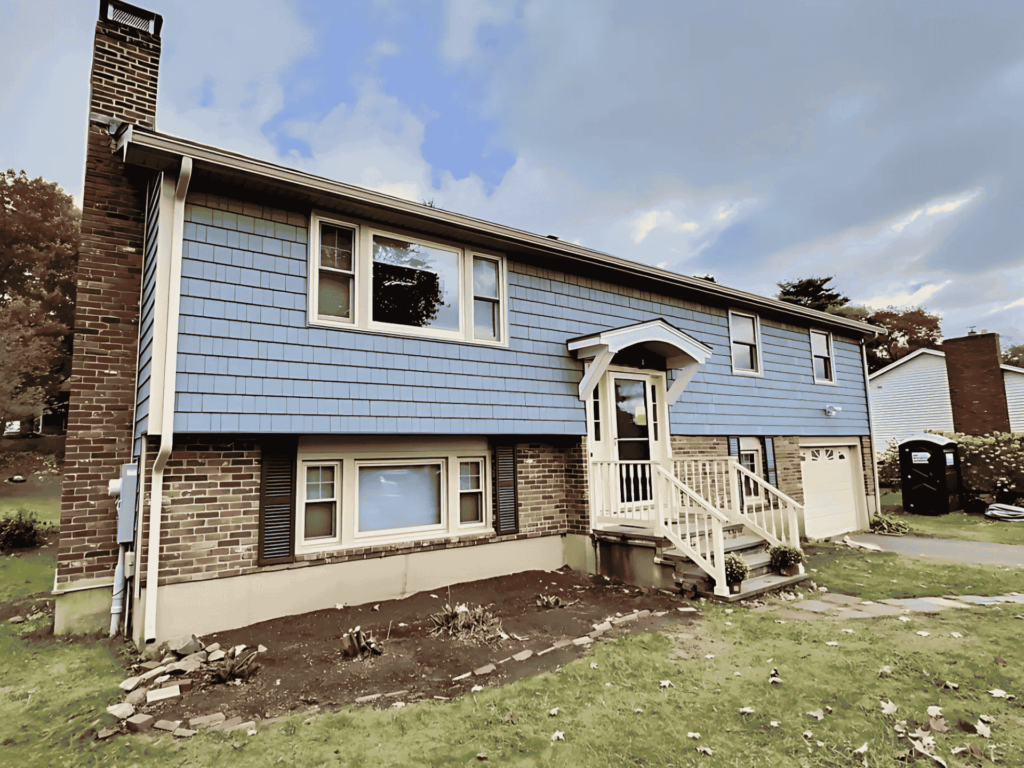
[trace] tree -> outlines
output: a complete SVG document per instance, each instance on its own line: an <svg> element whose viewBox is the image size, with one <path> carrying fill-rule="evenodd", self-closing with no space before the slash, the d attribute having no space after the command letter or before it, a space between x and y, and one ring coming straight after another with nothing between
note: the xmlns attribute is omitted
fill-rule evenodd
<svg viewBox="0 0 1024 768"><path fill-rule="evenodd" d="M840 307L849 303L850 299L827 285L833 280L835 276L827 277L814 277L788 282L777 283L781 291L777 296L780 300L821 311L826 311L831 307Z"/></svg>
<svg viewBox="0 0 1024 768"><path fill-rule="evenodd" d="M928 313L924 308L904 309L889 307L872 313L868 319L870 323L881 326L888 331L888 335L868 343L868 363L870 373L878 370L921 348L940 349L942 337L940 325L941 317Z"/></svg>
<svg viewBox="0 0 1024 768"><path fill-rule="evenodd" d="M1021 368L1024 368L1024 344L1009 346L1002 351L1002 362L1008 365Z"/></svg>
<svg viewBox="0 0 1024 768"><path fill-rule="evenodd" d="M80 231L80 215L69 196L56 184L9 170L0 175L0 358L3 362L3 375L0 379L0 421L23 418L36 414L69 376L71 330L74 316L75 282Z"/></svg>

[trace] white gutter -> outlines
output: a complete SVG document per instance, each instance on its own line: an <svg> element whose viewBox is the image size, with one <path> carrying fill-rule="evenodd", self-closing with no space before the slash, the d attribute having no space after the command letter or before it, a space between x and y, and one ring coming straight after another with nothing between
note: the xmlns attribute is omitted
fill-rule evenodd
<svg viewBox="0 0 1024 768"><path fill-rule="evenodd" d="M860 342L867 410L869 426L869 451L872 468L872 475L874 480L875 496L875 514L881 513L881 490L879 485L878 466L875 446L869 375L866 352L866 341L862 338ZM868 522L870 523L870 509Z"/></svg>
<svg viewBox="0 0 1024 768"><path fill-rule="evenodd" d="M163 333L165 337L162 382L156 382L162 390L159 406L161 410L160 445L152 470L147 559L144 631L144 644L155 642L156 634L160 531L162 518L163 471L172 451L178 320L180 301L182 248L185 200L193 168L192 158L182 157L180 171L174 193L171 226L169 276L167 291L167 317ZM154 329L154 338L160 329Z"/></svg>
<svg viewBox="0 0 1024 768"><path fill-rule="evenodd" d="M121 135L116 146L126 163L133 163L143 158L129 158L129 148L141 152L148 150L164 157L164 161L177 157L190 157L202 164L256 176L399 213L412 215L523 245L538 248L547 252L682 287L731 302L815 320L817 323L862 334L881 332L876 326L731 288L699 278L694 278L620 258L570 243L441 209L435 208L224 150L133 126Z"/></svg>

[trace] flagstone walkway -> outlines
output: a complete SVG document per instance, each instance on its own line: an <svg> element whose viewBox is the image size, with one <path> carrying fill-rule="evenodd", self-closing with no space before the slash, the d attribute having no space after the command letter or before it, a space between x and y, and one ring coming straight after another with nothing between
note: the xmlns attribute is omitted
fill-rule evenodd
<svg viewBox="0 0 1024 768"><path fill-rule="evenodd" d="M1016 593L992 597L971 595L939 597L903 598L888 599L876 602L864 601L852 596L832 593L820 593L816 598L797 600L790 602L771 604L752 609L756 613L771 613L775 619L816 620L827 617L841 620L899 616L914 613L937 613L948 609L965 608L975 605L992 605L1004 603L1024 605L1024 595Z"/></svg>

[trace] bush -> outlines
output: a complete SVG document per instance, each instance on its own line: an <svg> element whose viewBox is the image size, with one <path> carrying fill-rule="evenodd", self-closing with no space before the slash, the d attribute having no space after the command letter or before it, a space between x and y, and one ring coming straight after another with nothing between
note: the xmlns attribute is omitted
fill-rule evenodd
<svg viewBox="0 0 1024 768"><path fill-rule="evenodd" d="M790 545L781 544L768 547L767 551L770 558L770 566L777 569L787 568L799 565L804 562L804 555L803 551Z"/></svg>
<svg viewBox="0 0 1024 768"><path fill-rule="evenodd" d="M749 571L748 567L741 557L735 554L727 554L724 561L725 571L727 584L734 584L742 582L747 576Z"/></svg>
<svg viewBox="0 0 1024 768"><path fill-rule="evenodd" d="M904 535L910 532L910 526L904 521L892 515L881 514L877 514L870 520L870 532L893 535Z"/></svg>
<svg viewBox="0 0 1024 768"><path fill-rule="evenodd" d="M1024 495L1024 436L1007 433L992 433L980 436L975 436L957 433L941 433L958 443L963 490L971 497L989 493L1001 500L1010 500Z"/></svg>
<svg viewBox="0 0 1024 768"><path fill-rule="evenodd" d="M6 552L16 549L23 549L41 547L46 541L46 536L49 532L49 528L38 521L34 513L19 512L13 517L0 518L0 552Z"/></svg>
<svg viewBox="0 0 1024 768"><path fill-rule="evenodd" d="M888 488L894 491L899 491L901 488L900 467L897 445L896 441L891 441L887 446L884 452L877 457L878 465L878 481L880 486Z"/></svg>

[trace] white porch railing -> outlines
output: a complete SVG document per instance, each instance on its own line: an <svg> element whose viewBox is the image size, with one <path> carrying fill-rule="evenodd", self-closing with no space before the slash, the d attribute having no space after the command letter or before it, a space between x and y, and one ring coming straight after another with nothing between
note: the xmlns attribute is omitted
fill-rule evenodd
<svg viewBox="0 0 1024 768"><path fill-rule="evenodd" d="M798 512L803 506L743 467L732 456L679 459L672 463L672 473L656 461L596 461L591 463L591 530L613 526L630 526L662 534L714 579L716 594L725 594L723 525L741 524L770 544L789 544L799 548Z"/></svg>

